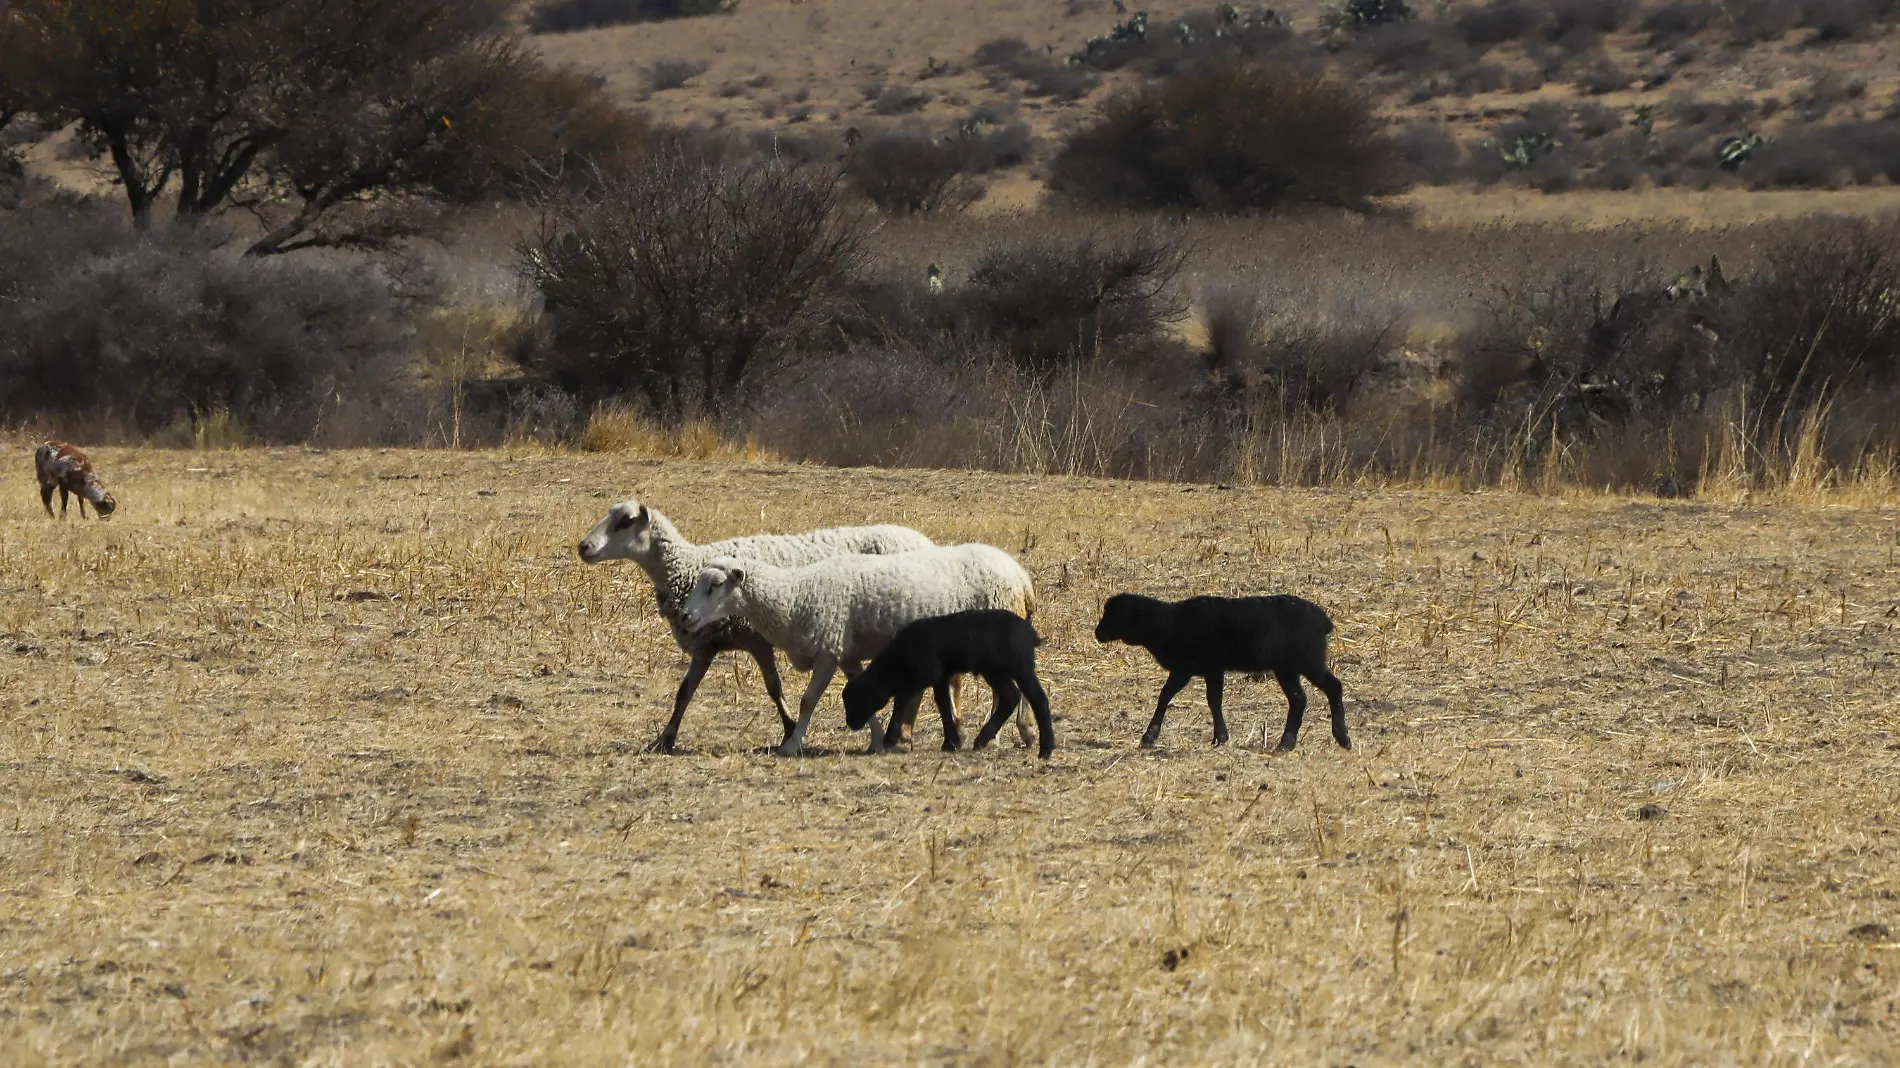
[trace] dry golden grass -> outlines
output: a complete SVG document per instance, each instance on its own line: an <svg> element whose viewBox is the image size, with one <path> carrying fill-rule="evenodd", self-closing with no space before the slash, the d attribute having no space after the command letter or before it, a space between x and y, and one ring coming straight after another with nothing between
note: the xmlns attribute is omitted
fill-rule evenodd
<svg viewBox="0 0 1900 1068"><path fill-rule="evenodd" d="M827 470L586 455L99 450L96 459L122 507L111 523L48 522L21 476L0 507L0 1059L10 1063L645 1063L1875 1063L1900 1042L1894 673L1900 662L1896 512L1426 492L1272 491L973 474ZM644 756L683 666L635 569L579 565L571 545L609 503L638 490L700 538L840 522L903 520L944 541L984 539L1022 553L1042 589L1043 672L1056 706L1061 749L1046 766L1013 745L943 757L926 714L916 753L865 759L830 695L805 760L756 755L777 733L756 676L722 662L686 722L683 757ZM1229 687L1240 747L1215 752L1197 686L1182 698L1157 753L1133 747L1161 679L1141 653L1095 646L1089 632L1103 596L1126 587L1158 593L1291 589L1331 609L1357 751L1333 749L1321 723L1286 757L1253 748L1283 713L1271 684Z"/></svg>

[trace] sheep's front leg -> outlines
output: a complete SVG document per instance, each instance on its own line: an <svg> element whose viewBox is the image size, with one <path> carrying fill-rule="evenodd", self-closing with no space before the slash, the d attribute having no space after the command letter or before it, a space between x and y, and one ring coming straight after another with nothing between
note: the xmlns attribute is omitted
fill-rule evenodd
<svg viewBox="0 0 1900 1068"><path fill-rule="evenodd" d="M60 499L60 519L66 518L69 504L69 492L63 484L58 487Z"/></svg>
<svg viewBox="0 0 1900 1068"><path fill-rule="evenodd" d="M40 488L43 505L49 517L54 517L54 512L51 503L55 488L53 484L47 483L42 483Z"/></svg>
<svg viewBox="0 0 1900 1068"><path fill-rule="evenodd" d="M1173 698L1195 677L1187 672L1176 671L1171 673L1162 688L1155 713L1140 743L1142 748L1152 748L1157 742L1161 732L1166 712Z"/></svg>
<svg viewBox="0 0 1900 1068"><path fill-rule="evenodd" d="M1289 702L1289 710L1278 749L1282 751L1289 751L1295 748L1307 703L1307 699L1297 674L1289 669L1276 669L1274 673ZM1343 706L1340 711L1341 718L1338 722L1343 726Z"/></svg>
<svg viewBox="0 0 1900 1068"><path fill-rule="evenodd" d="M779 755L788 757L800 755L809 724L817 706L829 684L839 667L838 659L829 655L821 654L814 659L811 679L801 700L800 716L793 730L777 751ZM872 728L873 744L877 745L881 741L880 732L874 717Z"/></svg>
<svg viewBox="0 0 1900 1068"><path fill-rule="evenodd" d="M687 673L678 688L671 718L659 736L647 747L647 751L671 754L675 752L677 737L684 712L717 653L717 649L703 649L692 654L692 660Z"/></svg>
<svg viewBox="0 0 1900 1068"><path fill-rule="evenodd" d="M915 719L923 697L923 691L919 690L913 693L899 695L893 703L891 718L885 741L893 749L902 743L914 740Z"/></svg>
<svg viewBox="0 0 1900 1068"><path fill-rule="evenodd" d="M1206 698L1213 718L1213 746L1225 746L1229 740L1229 734L1222 707L1224 692L1224 674L1216 672L1206 676Z"/></svg>
<svg viewBox="0 0 1900 1068"><path fill-rule="evenodd" d="M796 723L790 715L784 696L781 677L778 670L774 650L768 643L761 641L745 647L758 665L770 698L773 702L781 722L782 734L781 744L789 737Z"/></svg>

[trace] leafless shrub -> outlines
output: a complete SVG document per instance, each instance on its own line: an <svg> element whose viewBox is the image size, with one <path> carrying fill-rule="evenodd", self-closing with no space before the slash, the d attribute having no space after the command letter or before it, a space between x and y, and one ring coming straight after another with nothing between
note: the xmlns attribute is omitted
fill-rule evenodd
<svg viewBox="0 0 1900 1068"><path fill-rule="evenodd" d="M1578 88L1590 95L1599 95L1620 91L1629 87L1633 80L1630 73L1607 58L1600 58L1577 72L1574 81Z"/></svg>
<svg viewBox="0 0 1900 1068"><path fill-rule="evenodd" d="M1731 0L1726 6L1728 18L1728 37L1734 43L1745 46L1770 42L1780 39L1797 27L1801 19L1799 0Z"/></svg>
<svg viewBox="0 0 1900 1068"><path fill-rule="evenodd" d="M1485 49L1525 38L1540 29L1544 22L1544 11L1525 0L1487 0L1460 9L1453 19L1453 24L1466 43L1476 48Z"/></svg>
<svg viewBox="0 0 1900 1068"><path fill-rule="evenodd" d="M643 75L647 89L651 92L662 92L675 90L683 87L708 69L710 65L706 61L677 58L662 58L644 68Z"/></svg>
<svg viewBox="0 0 1900 1068"><path fill-rule="evenodd" d="M828 316L862 253L863 228L859 217L843 205L839 178L826 172L779 161L709 164L671 151L624 175L607 178L590 196L566 196L550 206L538 233L521 247L521 270L544 300L545 338L521 354L531 378L588 402L619 398L638 399L663 419L677 420L703 408L722 410L749 380L789 361L807 332Z"/></svg>
<svg viewBox="0 0 1900 1068"><path fill-rule="evenodd" d="M977 66L988 69L998 76L1023 82L1028 95L1063 100L1078 100L1088 95L1099 83L1099 78L1085 68L1065 65L1047 54L1033 51L1019 37L1005 37L990 40L976 50L974 59Z"/></svg>
<svg viewBox="0 0 1900 1068"><path fill-rule="evenodd" d="M971 178L964 154L955 142L917 132L897 132L871 136L846 158L845 175L855 189L886 212L897 216L963 209L983 195L984 186Z"/></svg>
<svg viewBox="0 0 1900 1068"><path fill-rule="evenodd" d="M993 339L997 346L1023 367L1040 372L1101 354L1113 357L1130 354L1153 343L1169 323L1177 321L1186 308L1174 285L1187 251L1180 237L1153 229L1118 237L1097 233L1078 239L1033 241L989 251L978 261L956 296L959 311L971 333Z"/></svg>
<svg viewBox="0 0 1900 1068"><path fill-rule="evenodd" d="M1394 146L1364 96L1326 77L1244 63L1221 63L1128 92L1107 103L1097 121L1074 132L1053 162L1051 187L1081 202L1142 207L1200 206L1218 210L1269 209L1290 201L1308 201L1363 208L1372 197L1402 190L1406 184Z"/></svg>
<svg viewBox="0 0 1900 1068"><path fill-rule="evenodd" d="M1450 184L1462 177L1465 150L1442 122L1422 121L1409 124L1394 133L1394 144L1397 155L1412 170L1415 181L1431 184Z"/></svg>
<svg viewBox="0 0 1900 1068"><path fill-rule="evenodd" d="M1891 0L1799 0L1800 26L1814 30L1814 43L1827 44L1847 40L1864 34L1895 15L1897 5Z"/></svg>
<svg viewBox="0 0 1900 1068"><path fill-rule="evenodd" d="M1675 48L1699 34L1712 23L1721 17L1721 8L1709 0L1666 0L1647 9L1638 22L1639 29L1646 35L1648 47L1655 51L1667 51Z"/></svg>
<svg viewBox="0 0 1900 1068"><path fill-rule="evenodd" d="M932 93L911 87L899 86L887 86L880 91L872 105L873 110L877 115L891 116L905 114L921 110L927 106L934 98Z"/></svg>
<svg viewBox="0 0 1900 1068"><path fill-rule="evenodd" d="M1775 243L1763 260L1768 268L1737 286L1729 317L1722 325L1750 378L1751 394L1778 416L1799 411L1821 399L1858 390L1889 397L1900 381L1900 222L1893 220L1836 219L1809 223Z"/></svg>

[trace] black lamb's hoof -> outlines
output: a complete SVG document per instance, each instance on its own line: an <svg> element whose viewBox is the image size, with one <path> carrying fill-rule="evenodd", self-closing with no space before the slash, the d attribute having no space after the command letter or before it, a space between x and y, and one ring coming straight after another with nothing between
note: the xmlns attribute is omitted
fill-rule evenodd
<svg viewBox="0 0 1900 1068"><path fill-rule="evenodd" d="M677 754L677 743L674 737L663 734L652 741L643 749L646 754L673 755Z"/></svg>

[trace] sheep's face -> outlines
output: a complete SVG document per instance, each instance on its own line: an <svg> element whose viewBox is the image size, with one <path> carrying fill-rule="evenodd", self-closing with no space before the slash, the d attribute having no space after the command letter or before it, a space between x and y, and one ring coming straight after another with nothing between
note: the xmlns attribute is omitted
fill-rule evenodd
<svg viewBox="0 0 1900 1068"><path fill-rule="evenodd" d="M843 694L847 726L852 730L860 730L891 700L892 695L873 674L868 671L847 682Z"/></svg>
<svg viewBox="0 0 1900 1068"><path fill-rule="evenodd" d="M1140 604L1125 594L1118 594L1109 598L1104 607L1102 615L1095 628L1095 637L1099 644L1117 641L1135 644L1139 626Z"/></svg>
<svg viewBox="0 0 1900 1068"><path fill-rule="evenodd" d="M635 499L613 505L606 516L579 542L578 553L585 563L596 563L612 559L643 559L652 552L652 524L650 510Z"/></svg>
<svg viewBox="0 0 1900 1068"><path fill-rule="evenodd" d="M746 572L737 562L728 557L717 557L703 570L681 609L681 621L688 631L700 631L717 623L743 614L746 606Z"/></svg>
<svg viewBox="0 0 1900 1068"><path fill-rule="evenodd" d="M101 492L99 498L93 502L98 516L103 519L112 515L116 508L116 501L110 493Z"/></svg>

